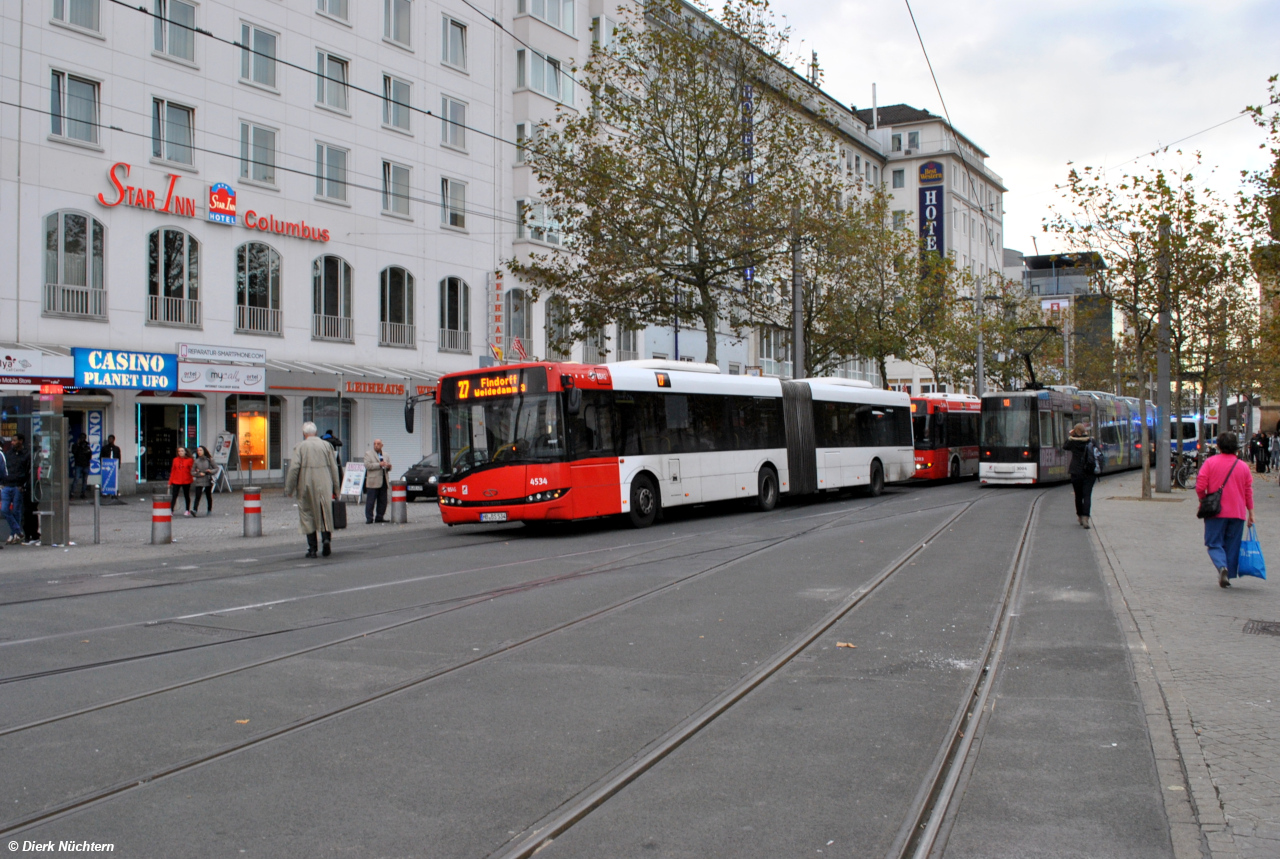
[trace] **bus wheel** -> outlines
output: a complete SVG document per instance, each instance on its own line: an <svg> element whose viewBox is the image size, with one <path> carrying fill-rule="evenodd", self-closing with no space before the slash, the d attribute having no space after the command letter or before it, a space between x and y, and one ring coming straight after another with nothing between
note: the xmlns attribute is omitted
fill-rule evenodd
<svg viewBox="0 0 1280 859"><path fill-rule="evenodd" d="M871 497L877 497L881 495L884 489L885 483L883 469L880 462L877 460L872 463L871 468L870 481L868 485L867 494Z"/></svg>
<svg viewBox="0 0 1280 859"><path fill-rule="evenodd" d="M757 509L767 512L775 508L779 497L777 476L772 468L766 467L761 469L758 476L758 493L755 505Z"/></svg>
<svg viewBox="0 0 1280 859"><path fill-rule="evenodd" d="M652 480L643 474L635 478L631 483L629 519L632 526L636 528L643 528L651 526L657 517L659 501L656 488Z"/></svg>
<svg viewBox="0 0 1280 859"><path fill-rule="evenodd" d="M950 465L949 474L950 479L954 481L959 480L961 476L960 463L958 459L953 458Z"/></svg>

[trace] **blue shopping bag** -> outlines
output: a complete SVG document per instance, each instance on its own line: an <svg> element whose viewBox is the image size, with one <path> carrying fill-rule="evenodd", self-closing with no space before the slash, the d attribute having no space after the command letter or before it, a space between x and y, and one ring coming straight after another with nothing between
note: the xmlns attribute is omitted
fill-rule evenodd
<svg viewBox="0 0 1280 859"><path fill-rule="evenodd" d="M1241 546L1238 565L1238 576L1253 576L1265 580L1266 576L1265 560L1258 542L1255 528L1251 525L1246 539L1241 542Z"/></svg>

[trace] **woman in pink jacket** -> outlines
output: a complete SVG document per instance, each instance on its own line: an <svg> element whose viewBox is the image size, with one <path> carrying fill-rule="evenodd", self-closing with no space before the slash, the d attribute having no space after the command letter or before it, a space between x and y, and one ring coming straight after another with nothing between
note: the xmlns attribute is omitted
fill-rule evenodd
<svg viewBox="0 0 1280 859"><path fill-rule="evenodd" d="M1218 516L1204 520L1205 543L1210 558L1218 573L1218 582L1221 588L1231 587L1229 579L1236 577L1241 543L1245 524L1254 525L1253 508L1252 476L1248 463L1244 463L1236 456L1239 446L1237 436L1230 432L1222 432L1217 439L1219 453L1209 458L1199 470L1196 482L1196 493L1201 499L1222 487L1221 511Z"/></svg>

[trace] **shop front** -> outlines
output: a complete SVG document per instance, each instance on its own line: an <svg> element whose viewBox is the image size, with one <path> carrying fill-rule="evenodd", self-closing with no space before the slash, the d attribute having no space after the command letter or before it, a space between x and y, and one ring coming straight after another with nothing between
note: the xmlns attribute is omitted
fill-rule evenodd
<svg viewBox="0 0 1280 859"><path fill-rule="evenodd" d="M138 454L136 473L138 484L168 482L171 466L179 447L194 450L195 446L206 443L203 437L202 409L206 406L204 395L182 392L139 392L135 404Z"/></svg>

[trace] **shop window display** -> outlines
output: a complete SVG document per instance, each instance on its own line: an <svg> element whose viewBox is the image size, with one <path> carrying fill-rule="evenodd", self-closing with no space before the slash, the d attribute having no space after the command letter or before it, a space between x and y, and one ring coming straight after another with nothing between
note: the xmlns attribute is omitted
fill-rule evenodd
<svg viewBox="0 0 1280 859"><path fill-rule="evenodd" d="M282 468L281 441L281 398L274 396L246 395L233 395L226 398L225 431L235 434L240 471L274 471Z"/></svg>

